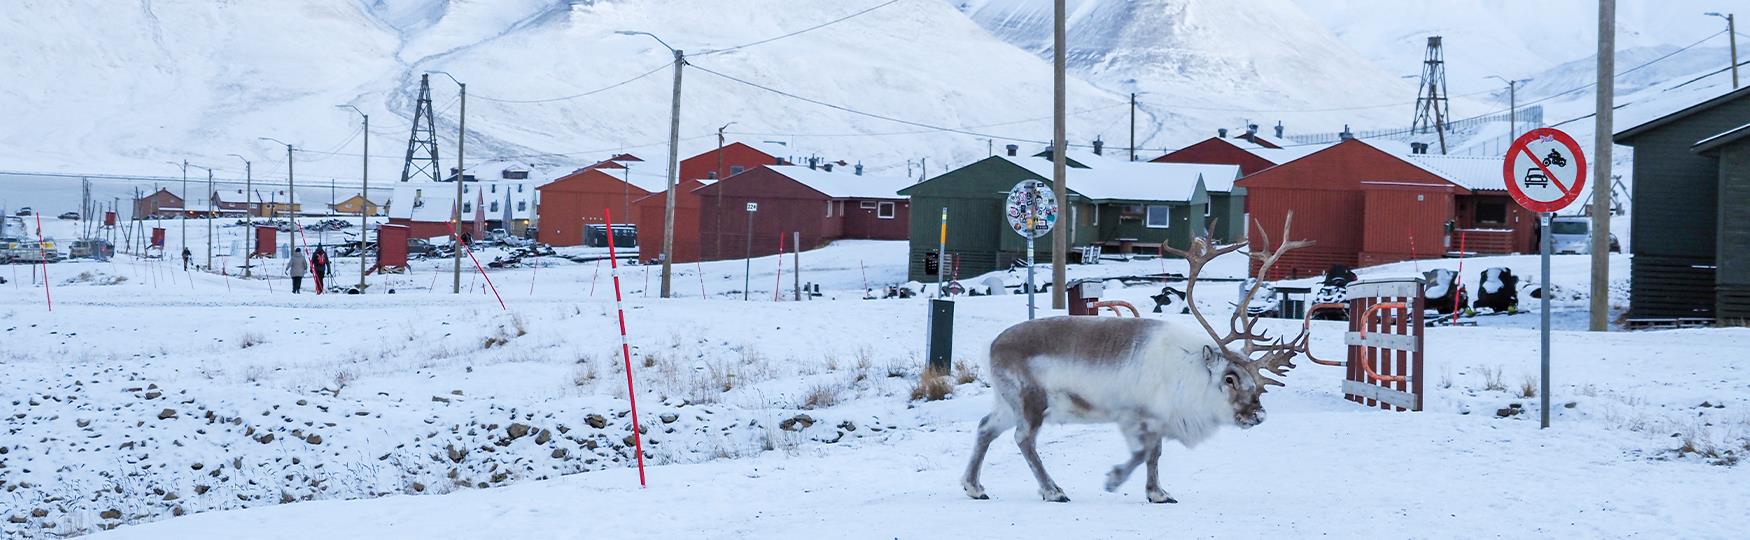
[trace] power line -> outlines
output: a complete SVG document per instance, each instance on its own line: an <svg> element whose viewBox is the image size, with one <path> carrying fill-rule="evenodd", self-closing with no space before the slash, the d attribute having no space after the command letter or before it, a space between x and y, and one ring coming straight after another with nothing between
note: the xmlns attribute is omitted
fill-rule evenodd
<svg viewBox="0 0 1750 540"><path fill-rule="evenodd" d="M480 95L476 95L477 98L495 102L515 104L525 104L544 103L562 101L585 97L617 88L644 78L664 70L674 65L672 61L633 77L607 86L576 94L552 98L521 100L497 98Z"/></svg>
<svg viewBox="0 0 1750 540"><path fill-rule="evenodd" d="M914 130L883 132L827 133L794 133L729 131L725 134L749 136L774 137L806 137L827 138L850 137L868 137L910 135L932 133L939 131L932 129ZM1037 117L971 126L958 126L958 129L977 129L1004 126L1049 120L1052 116ZM1120 103L1088 108L1070 112L1069 116L1078 116L1089 113L1127 106L1127 103Z"/></svg>
<svg viewBox="0 0 1750 540"><path fill-rule="evenodd" d="M826 27L882 8L899 2L901 0L889 0L889 1L855 12L845 16L813 26L770 38L725 48L708 50L694 56L705 56L723 53L768 43Z"/></svg>

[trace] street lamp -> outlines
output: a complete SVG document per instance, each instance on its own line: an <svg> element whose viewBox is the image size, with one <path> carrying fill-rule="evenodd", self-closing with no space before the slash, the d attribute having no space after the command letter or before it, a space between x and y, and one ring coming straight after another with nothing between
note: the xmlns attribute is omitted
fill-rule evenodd
<svg viewBox="0 0 1750 540"><path fill-rule="evenodd" d="M212 168L194 164L189 164L189 166L207 170L208 182L207 191L208 195L207 200L208 211L206 216L207 230L207 242L206 267L210 272L212 268L212 260L213 248L212 244L214 234L213 227L214 203L212 195L214 191L213 176L214 169Z"/></svg>
<svg viewBox="0 0 1750 540"><path fill-rule="evenodd" d="M1492 75L1488 78L1499 80L1508 85L1510 101L1510 140L1517 140L1518 134L1516 116L1516 87L1531 80L1530 78L1514 80L1509 80L1497 75Z"/></svg>
<svg viewBox="0 0 1750 540"><path fill-rule="evenodd" d="M1731 59L1732 84L1734 89L1739 87L1738 63L1736 45L1735 14L1728 13L1724 14L1717 12L1708 12L1703 15L1724 18L1727 22L1727 32L1729 39L1729 44Z"/></svg>
<svg viewBox="0 0 1750 540"><path fill-rule="evenodd" d="M359 279L358 290L362 294L366 288L365 277L367 272L366 259L366 237L368 233L368 219L370 207L370 202L368 196L368 172L369 150L368 140L370 132L369 127L369 115L351 104L343 104L336 107L352 109L363 117L363 148L361 160L362 186L360 196L361 229L359 234L358 251L361 273Z"/></svg>
<svg viewBox="0 0 1750 540"><path fill-rule="evenodd" d="M168 161L165 163L181 167L182 175L181 195L184 199L179 217L181 224L181 243L184 248L187 244L186 213L189 200L187 198L189 194L187 190L187 170L189 165L186 160L180 162Z"/></svg>
<svg viewBox="0 0 1750 540"><path fill-rule="evenodd" d="M273 142L286 146L288 181L288 200L286 206L288 215L292 229L292 236L298 234L298 226L296 220L295 185L295 177L293 169L293 157L294 147L291 143L287 143L271 137L259 137L258 140ZM288 246L294 246L296 238L288 237Z"/></svg>
<svg viewBox="0 0 1750 540"><path fill-rule="evenodd" d="M453 210L453 221L454 227L453 236L457 244L453 254L453 281L452 294L460 294L461 258L463 249L459 232L461 227L461 208L463 203L465 171L464 154L466 102L466 85L449 73L442 71L434 71L430 73L442 74L457 84L460 89L460 109L458 127L458 138L457 165L455 178L456 186L456 198Z"/></svg>
<svg viewBox="0 0 1750 540"><path fill-rule="evenodd" d="M674 78L671 102L671 125L669 146L668 167L661 260L660 297L665 298L671 297L672 253L674 234L678 156L678 139L681 89L683 67L686 63L684 52L670 46L658 36L648 32L620 30L615 34L626 35L644 35L652 38L672 52L674 59Z"/></svg>
<svg viewBox="0 0 1750 540"><path fill-rule="evenodd" d="M244 162L246 166L246 182L244 207L246 223L245 245L250 246L254 239L255 229L253 225L252 217L253 209L250 203L250 195L252 191L252 162L239 154L228 154L232 157L236 157ZM251 260L256 250L252 248L246 248L244 270L244 278L250 278L253 264Z"/></svg>

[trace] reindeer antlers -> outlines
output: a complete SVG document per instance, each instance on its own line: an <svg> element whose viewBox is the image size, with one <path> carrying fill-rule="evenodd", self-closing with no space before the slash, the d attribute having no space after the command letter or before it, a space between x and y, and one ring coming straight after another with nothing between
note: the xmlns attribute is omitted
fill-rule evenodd
<svg viewBox="0 0 1750 540"><path fill-rule="evenodd" d="M1214 247L1214 242L1206 232L1194 239L1187 250L1180 250L1163 245L1163 250L1186 259L1189 266L1185 295L1189 310L1221 349L1226 350L1227 345L1244 339L1243 353L1249 358L1262 351L1263 356L1243 363L1265 385L1283 386L1281 382L1262 376L1259 370L1267 370L1280 377L1295 366L1291 360L1295 355L1307 351L1307 333L1305 329L1292 340L1285 341L1279 338L1270 343L1264 334L1253 330L1260 317L1247 317L1246 310L1260 286L1254 285L1242 296L1230 320L1227 335L1221 335L1201 312L1194 299L1194 289L1204 265L1217 257L1239 250L1245 243ZM1285 218L1281 244L1275 250L1250 253L1250 256L1261 261L1257 275L1260 282L1288 251L1313 245L1311 241L1289 240L1293 216L1291 211ZM1254 219L1258 234L1262 237L1259 246L1267 250L1271 240L1261 223Z"/></svg>

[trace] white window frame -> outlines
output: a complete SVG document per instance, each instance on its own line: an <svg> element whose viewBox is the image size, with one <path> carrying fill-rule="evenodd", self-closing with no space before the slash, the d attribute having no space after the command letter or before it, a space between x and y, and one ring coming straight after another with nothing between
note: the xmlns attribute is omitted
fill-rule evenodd
<svg viewBox="0 0 1750 540"><path fill-rule="evenodd" d="M877 219L896 219L897 215L897 203L893 202L877 202Z"/></svg>
<svg viewBox="0 0 1750 540"><path fill-rule="evenodd" d="M1213 204L1206 202L1205 207L1205 211L1203 215L1207 218L1212 216L1212 210Z"/></svg>
<svg viewBox="0 0 1750 540"><path fill-rule="evenodd" d="M829 218L833 217L833 202L829 199L826 203L825 213L825 217Z"/></svg>
<svg viewBox="0 0 1750 540"><path fill-rule="evenodd" d="M472 207L471 203L464 202L462 206L462 214L472 214Z"/></svg>
<svg viewBox="0 0 1750 540"><path fill-rule="evenodd" d="M1171 207L1163 205L1147 205L1144 209L1144 224L1146 228L1153 229L1164 229L1169 228L1172 220ZM1158 209L1164 213L1164 223L1156 224L1153 219L1154 212Z"/></svg>
<svg viewBox="0 0 1750 540"><path fill-rule="evenodd" d="M875 201L865 200L860 202L860 208L864 210L876 210L878 207L878 203Z"/></svg>

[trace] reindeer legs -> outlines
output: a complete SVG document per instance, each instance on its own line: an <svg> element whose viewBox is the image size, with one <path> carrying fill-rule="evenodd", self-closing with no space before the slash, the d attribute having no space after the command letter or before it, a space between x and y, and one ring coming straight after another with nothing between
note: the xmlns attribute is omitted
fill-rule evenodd
<svg viewBox="0 0 1750 540"><path fill-rule="evenodd" d="M978 428L972 456L963 478L963 487L970 498L981 500L989 498L979 480L982 464L991 443L1004 432L1015 426L1015 416L1012 410L1003 404L982 419Z"/></svg>
<svg viewBox="0 0 1750 540"><path fill-rule="evenodd" d="M1147 468L1146 491L1148 500L1152 503L1174 503L1178 502L1159 486L1159 461L1162 451L1162 439L1157 435L1153 440L1152 448L1147 459Z"/></svg>
<svg viewBox="0 0 1750 540"><path fill-rule="evenodd" d="M1119 422L1121 432L1133 454L1127 462L1114 466L1108 475L1107 481L1104 487L1107 492L1114 492L1124 483L1137 467L1143 464L1149 457L1159 443L1160 437L1149 430L1147 424L1140 420Z"/></svg>
<svg viewBox="0 0 1750 540"><path fill-rule="evenodd" d="M1021 418L1016 428L1015 439L1022 455L1034 474L1039 485L1039 493L1046 502L1069 502L1068 498L1061 489L1048 475L1036 450L1036 440L1039 429L1043 423L1047 406L1049 401L1045 391L1037 387L1023 386L1020 392Z"/></svg>

